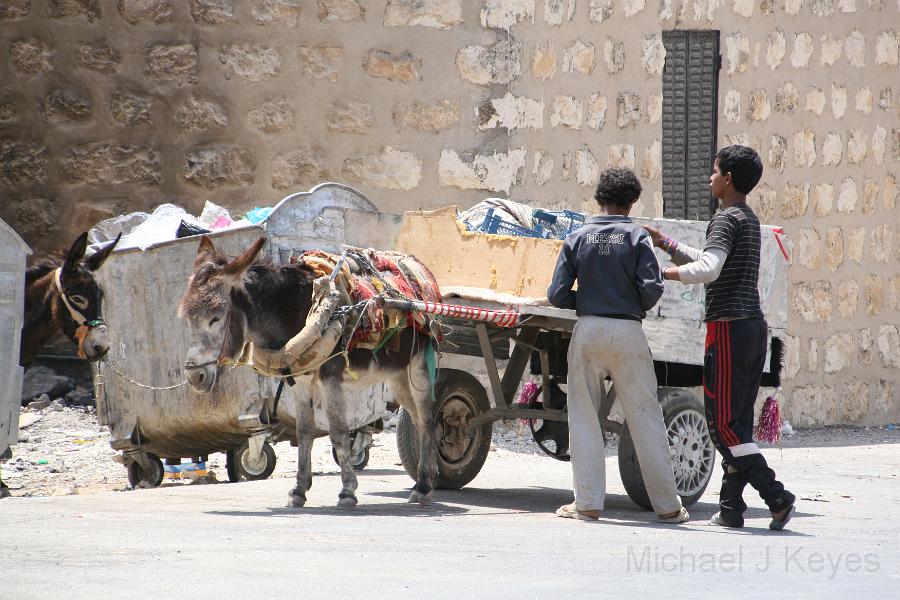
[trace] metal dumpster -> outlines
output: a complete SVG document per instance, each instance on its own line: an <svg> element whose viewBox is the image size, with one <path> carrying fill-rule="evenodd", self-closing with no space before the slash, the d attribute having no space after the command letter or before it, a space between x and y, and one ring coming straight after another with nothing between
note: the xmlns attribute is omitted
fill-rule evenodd
<svg viewBox="0 0 900 600"><path fill-rule="evenodd" d="M0 460L11 457L11 446L15 444L18 438L18 420L24 369L19 366L20 345L24 314L24 279L26 267L26 257L31 254L31 250L14 230L0 219L0 339L5 341L0 352ZM9 493L0 481L0 499Z"/></svg>
<svg viewBox="0 0 900 600"><path fill-rule="evenodd" d="M216 452L227 452L229 479L260 479L270 476L276 458L269 444L287 439L296 444L294 407L289 394L284 395L273 420L276 381L256 374L248 368L224 369L213 394L199 394L183 383L182 367L189 347L188 328L177 318L177 305L186 288L199 240L197 236L159 243L143 249L131 248L115 251L96 275L105 293L104 316L109 329L110 351L105 361L94 366L98 420L110 428L110 446L123 452L132 486L158 485L162 479L162 458L178 461L184 457L201 457ZM357 191L340 184L328 183L283 199L261 225L210 233L217 248L227 255L237 255L261 235L269 237L267 250L276 264L286 264L292 255L311 248L338 252L342 244L388 247L397 217L379 213L376 206ZM380 417L387 401L382 386L367 391L366 408L354 419L358 428ZM302 382L290 391L304 394ZM325 434L326 423L320 423L321 434Z"/></svg>

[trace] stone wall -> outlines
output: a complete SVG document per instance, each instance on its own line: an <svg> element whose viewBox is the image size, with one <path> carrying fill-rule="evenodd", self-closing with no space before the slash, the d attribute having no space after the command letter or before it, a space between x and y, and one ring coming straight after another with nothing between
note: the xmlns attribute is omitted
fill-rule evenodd
<svg viewBox="0 0 900 600"><path fill-rule="evenodd" d="M637 170L646 187L638 213L661 216L662 30L715 28L721 31L719 143L746 142L758 148L767 166L762 184L750 199L764 222L782 224L794 238L786 414L795 425L886 422L900 419L900 213L897 206L900 161L900 0L247 0L13 0L0 3L0 214L38 248L63 242L98 219L175 200L196 213L207 198L236 211L273 202L325 179L356 185L387 212L472 204L488 196L507 196L549 207L593 210L591 196L599 171L612 164Z"/></svg>

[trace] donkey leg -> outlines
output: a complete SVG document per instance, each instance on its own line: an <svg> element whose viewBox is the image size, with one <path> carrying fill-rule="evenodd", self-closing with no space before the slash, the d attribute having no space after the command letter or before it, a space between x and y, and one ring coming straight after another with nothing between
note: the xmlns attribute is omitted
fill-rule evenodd
<svg viewBox="0 0 900 600"><path fill-rule="evenodd" d="M392 379L391 388L397 401L409 412L418 433L420 453L417 474L417 480L408 501L422 505L430 504L433 500L433 492L437 476L437 459L435 441L434 403L432 401L432 393L424 358L424 353L420 351L414 355L408 369Z"/></svg>
<svg viewBox="0 0 900 600"><path fill-rule="evenodd" d="M308 390L297 389L294 393L296 421L296 432L298 447L298 466L296 478L296 485L289 493L289 507L298 508L303 507L307 500L306 494L311 487L312 479L311 452L315 434L315 422L312 396Z"/></svg>
<svg viewBox="0 0 900 600"><path fill-rule="evenodd" d="M358 483L352 464L350 430L347 422L346 411L346 402L342 387L339 382L329 382L321 385L320 389L327 399L326 410L329 426L329 436L334 449L341 472L342 488L336 508L345 509L355 508L358 502L356 495Z"/></svg>

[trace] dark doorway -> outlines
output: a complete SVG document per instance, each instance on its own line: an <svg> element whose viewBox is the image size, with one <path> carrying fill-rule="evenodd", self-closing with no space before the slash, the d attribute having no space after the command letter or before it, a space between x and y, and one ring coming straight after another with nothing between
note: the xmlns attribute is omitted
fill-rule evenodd
<svg viewBox="0 0 900 600"><path fill-rule="evenodd" d="M666 60L663 74L662 163L664 214L665 218L707 220L714 214L716 203L709 193L708 182L716 150L718 114L718 83L721 64L719 48L719 30L677 30L663 32Z"/></svg>

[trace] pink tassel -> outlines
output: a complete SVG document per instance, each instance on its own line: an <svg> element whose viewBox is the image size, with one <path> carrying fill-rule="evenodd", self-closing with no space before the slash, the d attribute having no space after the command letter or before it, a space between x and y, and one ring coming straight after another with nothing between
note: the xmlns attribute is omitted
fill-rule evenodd
<svg viewBox="0 0 900 600"><path fill-rule="evenodd" d="M540 392L541 388L535 381L529 381L523 385L518 398L515 404L526 406L530 406ZM519 419L522 424L528 424L528 419Z"/></svg>
<svg viewBox="0 0 900 600"><path fill-rule="evenodd" d="M770 443L776 443L780 440L782 424L782 418L777 396L782 392L780 387L776 389L774 394L766 399L761 411L759 417L756 427L756 436L758 440Z"/></svg>

